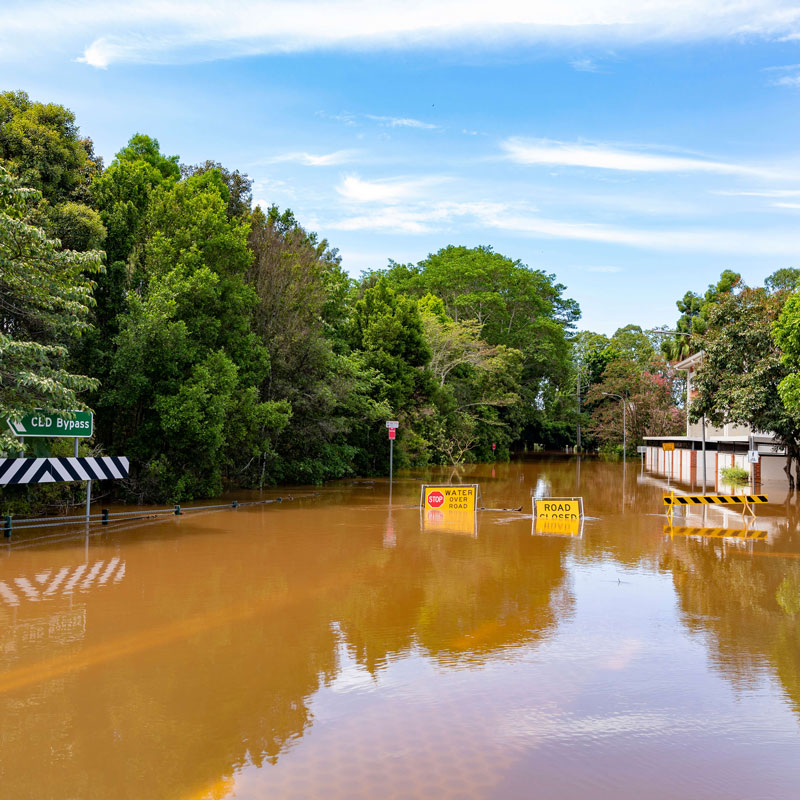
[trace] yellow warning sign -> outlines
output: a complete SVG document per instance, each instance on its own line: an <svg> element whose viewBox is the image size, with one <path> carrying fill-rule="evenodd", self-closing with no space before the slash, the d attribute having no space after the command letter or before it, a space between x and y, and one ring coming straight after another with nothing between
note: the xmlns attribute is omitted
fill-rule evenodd
<svg viewBox="0 0 800 800"><path fill-rule="evenodd" d="M583 513L583 507L582 498L534 498L533 503L534 518L574 520L579 520Z"/></svg>
<svg viewBox="0 0 800 800"><path fill-rule="evenodd" d="M435 486L423 485L422 490L421 506L425 510L434 510L447 512L464 511L474 514L477 509L477 499L480 485L474 484L472 485L443 485Z"/></svg>
<svg viewBox="0 0 800 800"><path fill-rule="evenodd" d="M736 506L740 508L749 504L768 502L768 496L763 494L743 495L683 495L665 494L663 497L663 503L668 506L687 506L705 504Z"/></svg>
<svg viewBox="0 0 800 800"><path fill-rule="evenodd" d="M544 518L540 517L533 520L533 528L532 533L540 535L566 536L579 537L582 535L583 527L583 521L580 519L566 519Z"/></svg>

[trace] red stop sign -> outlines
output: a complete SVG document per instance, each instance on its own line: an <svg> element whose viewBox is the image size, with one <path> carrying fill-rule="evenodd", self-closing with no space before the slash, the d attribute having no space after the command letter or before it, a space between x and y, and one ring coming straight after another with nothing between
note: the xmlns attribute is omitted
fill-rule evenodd
<svg viewBox="0 0 800 800"><path fill-rule="evenodd" d="M439 508L444 504L445 498L442 492L438 491L433 491L428 494L428 505L432 508Z"/></svg>

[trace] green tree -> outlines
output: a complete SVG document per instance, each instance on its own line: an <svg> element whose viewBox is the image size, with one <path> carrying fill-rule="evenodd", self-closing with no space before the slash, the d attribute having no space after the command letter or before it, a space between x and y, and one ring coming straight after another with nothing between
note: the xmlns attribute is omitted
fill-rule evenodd
<svg viewBox="0 0 800 800"><path fill-rule="evenodd" d="M429 395L429 373L423 370L431 359L431 350L425 338L419 307L414 300L393 290L385 278L380 278L373 287L366 290L363 297L354 305L352 337L353 347L365 353L367 364L383 376L387 386L386 400L395 413L406 407L415 395Z"/></svg>
<svg viewBox="0 0 800 800"><path fill-rule="evenodd" d="M685 294L682 300L675 302L681 314L674 328L680 332L700 335L704 333L708 326L708 317L715 305L733 292L741 280L740 274L729 270L724 270L716 284L710 284L703 296L690 291ZM662 341L662 351L667 358L674 361L681 360L694 352L695 345L689 336L675 336Z"/></svg>
<svg viewBox="0 0 800 800"><path fill-rule="evenodd" d="M247 246L249 222L227 218L228 191L219 173L211 170L155 191L144 225L148 233L131 262L142 290L129 294L127 311L121 316L109 385L102 398L111 418L119 420L110 437L123 443L140 467L135 477L138 492L143 499L181 499L219 494L226 472L244 479L272 448L274 438L288 422L290 409L286 402L261 401L258 390L269 370L269 355L250 326L257 297L244 279L252 257Z"/></svg>
<svg viewBox="0 0 800 800"><path fill-rule="evenodd" d="M69 200L85 202L89 185L102 166L101 162L94 154L91 140L80 138L74 115L71 111L57 104L44 104L31 101L27 93L20 91L0 92L0 165L5 166L22 184L39 190L46 201L53 205Z"/></svg>
<svg viewBox="0 0 800 800"><path fill-rule="evenodd" d="M94 251L79 253L60 250L58 242L47 238L43 230L30 224L35 205L42 197L38 191L20 188L7 171L0 166L0 419L18 416L39 407L49 411L66 413L84 407L79 394L96 387L96 382L85 376L71 373L66 367L69 340L87 330L93 283L90 276L102 272L101 253ZM6 454L22 452L17 440L4 431L0 435L0 453Z"/></svg>
<svg viewBox="0 0 800 800"><path fill-rule="evenodd" d="M654 353L649 362L643 362L627 355L620 355L609 362L603 373L601 381L593 385L586 396L587 405L592 408L589 429L605 449L622 448L624 424L629 451L643 443L643 436L676 435L682 432L685 418L674 402L680 380L675 371L667 365L663 358ZM626 410L623 415L623 402Z"/></svg>
<svg viewBox="0 0 800 800"><path fill-rule="evenodd" d="M702 364L694 380L697 396L692 402L690 412L693 419L698 419L704 414L712 424L736 423L746 425L757 431L772 431L787 449L786 473L791 487L795 486L790 464L800 456L800 418L791 402L790 391L791 381L781 384L789 376L790 370L780 348L786 348L787 358L791 358L791 325L786 324L792 317L792 306L787 304L786 317L780 315L786 298L785 292L770 294L766 289L742 287L739 292L726 295L709 311L707 331L698 341L704 352ZM772 335L773 327L777 330L775 340Z"/></svg>
<svg viewBox="0 0 800 800"><path fill-rule="evenodd" d="M569 334L579 316L578 303L563 296L565 287L555 282L555 276L528 267L485 246L474 248L449 246L431 255L416 266L391 263L386 271L366 275L363 286L373 285L382 274L396 290L420 298L429 292L441 298L447 315L457 322L471 320L478 323L482 340L493 346L503 345L521 351L523 361L518 403L502 413L516 436L528 441L552 444L563 444L574 439L575 389Z"/></svg>
<svg viewBox="0 0 800 800"><path fill-rule="evenodd" d="M316 483L356 472L371 473L376 469L368 444L370 431L389 415L389 409L380 398L385 396L385 386L379 374L367 365L364 353L350 353L345 340L344 326L349 312L346 302L351 281L341 268L338 252L300 225L290 210L281 211L273 206L264 214L259 207L253 212L249 243L253 256L246 279L256 292L253 328L269 354L271 368L261 388L265 399L287 401L292 407L292 423L281 432L273 459L262 462L261 473L273 480Z"/></svg>

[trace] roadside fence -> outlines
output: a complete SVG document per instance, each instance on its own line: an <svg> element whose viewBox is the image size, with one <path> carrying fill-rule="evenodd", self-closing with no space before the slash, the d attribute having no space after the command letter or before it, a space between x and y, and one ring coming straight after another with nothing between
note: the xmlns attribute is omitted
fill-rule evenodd
<svg viewBox="0 0 800 800"><path fill-rule="evenodd" d="M159 508L126 512L113 512L105 508L96 513L57 517L46 517L17 519L9 515L4 515L2 525L4 539L11 539L13 533L29 530L53 527L101 525L106 526L114 522L145 520L166 516L180 516L192 512L225 509L236 509L247 506L264 505L294 500L295 495L264 500L242 502L235 500L229 503L199 506L182 506L178 504L168 508ZM316 496L313 494L297 496L302 497Z"/></svg>

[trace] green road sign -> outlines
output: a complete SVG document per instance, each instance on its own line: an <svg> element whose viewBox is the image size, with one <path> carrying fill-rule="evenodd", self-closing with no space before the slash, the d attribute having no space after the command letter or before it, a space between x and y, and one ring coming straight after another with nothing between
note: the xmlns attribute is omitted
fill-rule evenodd
<svg viewBox="0 0 800 800"><path fill-rule="evenodd" d="M7 425L15 435L21 437L55 437L84 438L91 437L93 433L93 413L85 411L74 411L72 420L63 415L40 413L36 412L24 415L18 419L7 418Z"/></svg>

